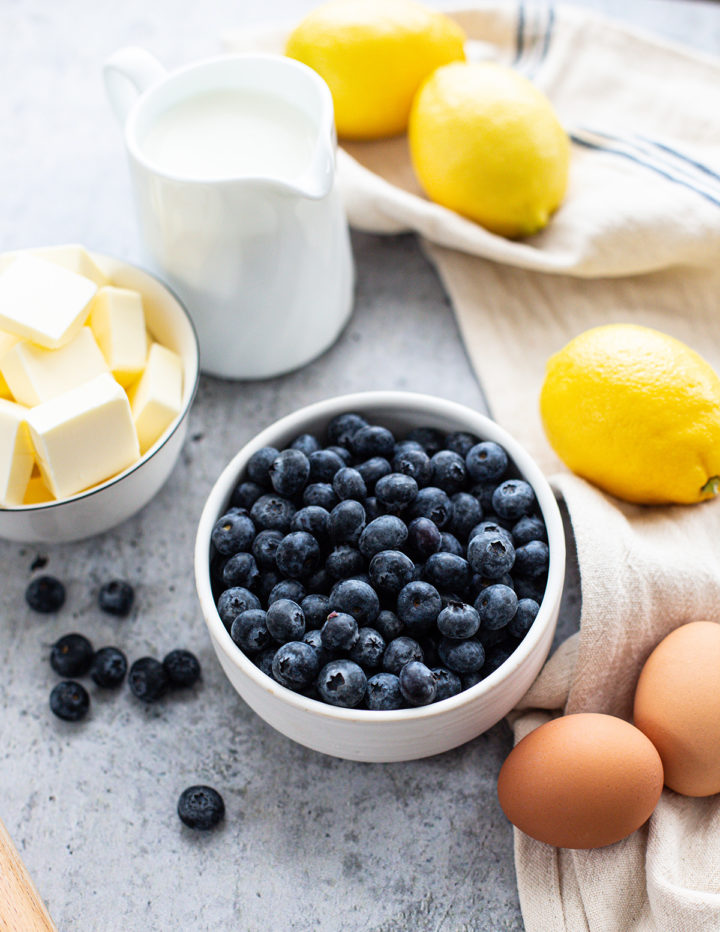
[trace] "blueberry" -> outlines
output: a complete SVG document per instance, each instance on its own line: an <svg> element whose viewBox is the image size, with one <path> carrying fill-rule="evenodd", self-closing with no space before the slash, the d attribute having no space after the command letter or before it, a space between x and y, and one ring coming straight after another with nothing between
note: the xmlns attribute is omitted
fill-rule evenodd
<svg viewBox="0 0 720 932"><path fill-rule="evenodd" d="M429 427L419 427L411 430L408 434L406 439L418 442L430 457L441 450L444 442L444 436L439 430Z"/></svg>
<svg viewBox="0 0 720 932"><path fill-rule="evenodd" d="M536 579L547 573L549 560L549 551L548 546L544 541L532 540L526 544L517 547L515 553L515 561L513 573L525 578Z"/></svg>
<svg viewBox="0 0 720 932"><path fill-rule="evenodd" d="M257 499L265 493L265 489L260 485L251 481L243 481L236 486L231 496L230 504L249 511Z"/></svg>
<svg viewBox="0 0 720 932"><path fill-rule="evenodd" d="M311 453L308 457L310 469L309 476L309 481L311 484L320 483L331 483L334 476L337 472L347 464L336 452L326 449L322 449Z"/></svg>
<svg viewBox="0 0 720 932"><path fill-rule="evenodd" d="M531 486L526 481L518 479L510 479L500 484L495 490L492 497L493 509L499 517L509 519L516 520L532 511L535 505L535 497Z"/></svg>
<svg viewBox="0 0 720 932"><path fill-rule="evenodd" d="M223 566L222 579L224 586L229 588L239 586L249 589L253 588L259 578L259 571L254 557L250 553L240 552L229 557Z"/></svg>
<svg viewBox="0 0 720 932"><path fill-rule="evenodd" d="M441 538L439 550L438 552L453 554L460 557L465 557L465 549L458 539L452 534L446 531L442 531L440 534Z"/></svg>
<svg viewBox="0 0 720 932"><path fill-rule="evenodd" d="M261 608L260 602L256 595L243 587L234 587L224 591L220 596L218 600L217 607L218 613L228 631L234 619L240 613L249 609L257 609Z"/></svg>
<svg viewBox="0 0 720 932"><path fill-rule="evenodd" d="M85 717L89 709L90 701L88 693L82 685L72 680L64 680L56 685L50 693L50 709L55 715L64 720L74 722L78 721Z"/></svg>
<svg viewBox="0 0 720 932"><path fill-rule="evenodd" d="M258 595L264 604L268 604L270 595L278 584L284 581L280 573L275 569L265 569L261 574L259 581L256 586L256 590Z"/></svg>
<svg viewBox="0 0 720 932"><path fill-rule="evenodd" d="M243 513L226 513L218 519L211 533L212 542L218 552L225 555L231 555L238 552L250 550L255 534L255 528L253 522L249 516Z"/></svg>
<svg viewBox="0 0 720 932"><path fill-rule="evenodd" d="M370 584L355 579L349 579L338 582L330 593L330 607L332 611L346 612L354 617L358 624L363 626L372 625L378 615L380 606L377 594Z"/></svg>
<svg viewBox="0 0 720 932"><path fill-rule="evenodd" d="M88 639L81 634L73 633L62 637L53 645L50 655L50 664L53 670L61 676L66 677L84 676L89 670L94 656L93 647Z"/></svg>
<svg viewBox="0 0 720 932"><path fill-rule="evenodd" d="M454 592L462 592L467 586L470 581L471 573L468 561L462 557L452 553L439 552L430 556L425 564L423 574L425 579L438 589Z"/></svg>
<svg viewBox="0 0 720 932"><path fill-rule="evenodd" d="M431 627L435 622L442 607L442 600L436 588L428 582L420 581L414 581L407 584L400 592L397 599L397 615L410 631L424 631Z"/></svg>
<svg viewBox="0 0 720 932"><path fill-rule="evenodd" d="M320 628L324 622L330 610L329 605L329 599L327 595L317 593L313 591L304 598L300 604L305 618L306 628Z"/></svg>
<svg viewBox="0 0 720 932"><path fill-rule="evenodd" d="M370 562L368 571L372 583L376 588L395 595L408 583L413 579L414 565L411 559L401 551L393 550L384 550L374 555Z"/></svg>
<svg viewBox="0 0 720 932"><path fill-rule="evenodd" d="M482 521L472 529L469 535L469 541L478 536L500 536L510 544L514 544L511 532L509 531L496 521L491 519L487 519Z"/></svg>
<svg viewBox="0 0 720 932"><path fill-rule="evenodd" d="M466 455L466 463L467 471L472 480L483 483L496 482L501 478L508 466L508 458L506 453L500 445L491 441L484 441L471 448Z"/></svg>
<svg viewBox="0 0 720 932"><path fill-rule="evenodd" d="M547 580L543 577L536 579L517 577L515 580L515 590L519 599L529 598L541 604L544 594Z"/></svg>
<svg viewBox="0 0 720 932"><path fill-rule="evenodd" d="M321 638L323 646L330 651L349 651L357 642L359 635L357 622L352 616L344 612L330 611L321 629Z"/></svg>
<svg viewBox="0 0 720 932"><path fill-rule="evenodd" d="M517 606L517 610L515 615L508 625L507 630L510 635L519 639L523 638L529 631L539 611L539 605L537 601L529 598L519 599Z"/></svg>
<svg viewBox="0 0 720 932"><path fill-rule="evenodd" d="M367 494L367 489L364 481L360 473L355 469L351 467L343 467L333 476L332 487L339 500L353 499L356 500L363 500Z"/></svg>
<svg viewBox="0 0 720 932"><path fill-rule="evenodd" d="M153 657L142 657L131 665L128 677L128 683L133 696L147 703L154 703L165 695L169 687L169 681L162 663Z"/></svg>
<svg viewBox="0 0 720 932"><path fill-rule="evenodd" d="M321 558L320 546L312 535L304 531L293 531L284 537L278 546L275 557L278 570L289 578L300 579L309 576L318 568Z"/></svg>
<svg viewBox="0 0 720 932"><path fill-rule="evenodd" d="M272 669L272 663L277 650L275 647L271 647L262 651L253 658L253 661L259 670L270 678L273 678Z"/></svg>
<svg viewBox="0 0 720 932"><path fill-rule="evenodd" d="M351 648L349 654L350 659L357 663L365 669L373 669L380 666L386 646L385 640L376 629L369 627L361 627L358 632L358 637L355 643Z"/></svg>
<svg viewBox="0 0 720 932"><path fill-rule="evenodd" d="M430 459L422 447L406 449L396 453L392 461L393 470L398 473L403 474L414 479L419 487L427 486L431 482L432 470Z"/></svg>
<svg viewBox="0 0 720 932"><path fill-rule="evenodd" d="M424 517L414 518L408 526L408 548L423 558L427 558L440 549L442 541L441 533L437 525L430 518Z"/></svg>
<svg viewBox="0 0 720 932"><path fill-rule="evenodd" d="M470 492L477 499L480 504L484 514L487 514L493 511L492 500L492 496L497 485L496 480L491 482L479 483L475 484L471 487Z"/></svg>
<svg viewBox="0 0 720 932"><path fill-rule="evenodd" d="M392 468L388 460L383 457L373 457L359 464L356 467L365 482L367 490L372 490L380 479L388 475L392 472Z"/></svg>
<svg viewBox="0 0 720 932"><path fill-rule="evenodd" d="M302 582L296 579L281 579L271 590L267 598L268 607L269 606L280 600L285 599L292 601L298 604L302 601L307 593L306 589Z"/></svg>
<svg viewBox="0 0 720 932"><path fill-rule="evenodd" d="M508 540L498 534L477 535L470 540L467 550L467 558L473 570L485 577L495 579L512 569L515 557L514 547Z"/></svg>
<svg viewBox="0 0 720 932"><path fill-rule="evenodd" d="M374 711L388 711L403 708L404 702L400 688L398 675L385 672L380 672L369 678L367 682L366 697L367 708Z"/></svg>
<svg viewBox="0 0 720 932"><path fill-rule="evenodd" d="M460 455L464 460L469 450L479 442L477 437L469 433L458 431L450 433L444 438L443 445L444 448Z"/></svg>
<svg viewBox="0 0 720 932"><path fill-rule="evenodd" d="M287 449L280 452L270 465L269 473L273 488L280 495L289 498L301 492L305 487L309 478L310 468L308 457L298 449Z"/></svg>
<svg viewBox="0 0 720 932"><path fill-rule="evenodd" d="M410 510L411 518L425 517L430 519L441 529L451 521L452 515L452 504L446 492L436 487L428 486L419 490Z"/></svg>
<svg viewBox="0 0 720 932"><path fill-rule="evenodd" d="M386 643L398 637L404 628L404 625L393 611L385 609L379 613L374 623L375 627L383 637Z"/></svg>
<svg viewBox="0 0 720 932"><path fill-rule="evenodd" d="M483 589L475 601L475 607L479 614L482 626L487 629L493 630L505 627L513 618L517 609L518 599L514 590L502 584L496 584Z"/></svg>
<svg viewBox="0 0 720 932"><path fill-rule="evenodd" d="M481 621L479 613L474 607L461 602L451 601L441 610L437 618L437 627L441 634L446 637L459 640L471 637L477 633Z"/></svg>
<svg viewBox="0 0 720 932"><path fill-rule="evenodd" d="M330 445L325 449L329 452L335 453L342 461L342 465L351 465L353 458L351 452L347 447L339 445Z"/></svg>
<svg viewBox="0 0 720 932"><path fill-rule="evenodd" d="M253 556L258 567L263 570L276 568L275 555L278 545L284 536L282 532L278 530L263 530L258 533L253 542L251 550Z"/></svg>
<svg viewBox="0 0 720 932"><path fill-rule="evenodd" d="M444 666L457 673L464 674L472 673L482 668L485 658L484 649L480 641L473 638L458 640L443 638L439 644L438 650Z"/></svg>
<svg viewBox="0 0 720 932"><path fill-rule="evenodd" d="M317 506L322 507L329 512L335 507L339 500L331 484L324 482L317 482L307 485L303 492L302 501L304 506Z"/></svg>
<svg viewBox="0 0 720 932"><path fill-rule="evenodd" d="M324 542L328 539L330 513L324 508L320 506L305 506L297 511L293 517L291 524L291 531L303 531L309 533L320 543Z"/></svg>
<svg viewBox="0 0 720 932"><path fill-rule="evenodd" d="M381 504L390 509L402 509L410 505L415 499L418 493L418 485L415 479L402 473L394 472L379 479L375 486L375 496Z"/></svg>
<svg viewBox="0 0 720 932"><path fill-rule="evenodd" d="M368 425L361 428L354 433L350 441L350 448L356 457L361 460L366 460L376 456L388 459L394 454L395 439L391 431L384 427L376 425Z"/></svg>
<svg viewBox="0 0 720 932"><path fill-rule="evenodd" d="M403 666L399 674L399 680L400 690L403 696L410 705L415 706L427 705L435 700L437 688L436 680L431 670L423 663L419 661L411 661Z"/></svg>
<svg viewBox="0 0 720 932"><path fill-rule="evenodd" d="M308 644L303 641L292 640L280 646L275 654L272 664L273 677L282 685L293 690L301 689L310 685L315 679L319 671L319 664L317 652Z"/></svg>
<svg viewBox="0 0 720 932"><path fill-rule="evenodd" d="M251 481L266 489L271 487L271 481L269 471L270 466L277 456L279 452L275 447L264 447L257 451L250 457L246 468L247 478Z"/></svg>
<svg viewBox="0 0 720 932"><path fill-rule="evenodd" d="M271 644L271 637L267 629L266 620L266 612L261 609L250 609L239 614L232 623L230 630L230 635L233 641L247 655L257 654Z"/></svg>
<svg viewBox="0 0 720 932"><path fill-rule="evenodd" d="M367 683L366 675L359 665L347 659L339 659L329 662L320 672L317 679L317 686L321 697L328 703L338 706L352 708L358 706L362 701L365 695Z"/></svg>
<svg viewBox="0 0 720 932"><path fill-rule="evenodd" d="M344 447L348 447L353 436L357 430L368 425L367 420L362 416L353 412L349 412L334 417L329 423L327 429L328 438L333 445L338 445Z"/></svg>
<svg viewBox="0 0 720 932"><path fill-rule="evenodd" d="M362 554L356 548L349 544L341 544L332 550L326 559L325 567L329 576L336 580L347 579L360 573L364 570L365 564Z"/></svg>
<svg viewBox="0 0 720 932"><path fill-rule="evenodd" d="M318 670L332 659L330 654L324 647L322 642L321 631L316 628L305 632L303 636L303 642L311 647L315 651L318 661Z"/></svg>
<svg viewBox="0 0 720 932"><path fill-rule="evenodd" d="M515 545L519 547L530 542L532 540L539 540L547 542L547 531L543 520L539 517L535 515L524 515L512 526L512 535Z"/></svg>
<svg viewBox="0 0 720 932"><path fill-rule="evenodd" d="M482 626L477 636L485 649L487 654L488 650L506 639L508 632L507 628L490 629Z"/></svg>
<svg viewBox="0 0 720 932"><path fill-rule="evenodd" d="M116 688L120 686L124 679L127 672L127 660L125 654L117 648L112 646L108 646L99 649L94 655L90 670L90 676L97 685L103 688Z"/></svg>
<svg viewBox="0 0 720 932"><path fill-rule="evenodd" d="M266 623L267 629L273 639L280 643L300 640L305 632L305 621L303 612L299 604L287 598L281 598L269 605L266 615Z"/></svg>
<svg viewBox="0 0 720 932"><path fill-rule="evenodd" d="M66 594L64 585L57 579L49 575L43 575L32 580L27 587L25 593L26 602L34 611L45 613L52 613L58 611L64 603Z"/></svg>
<svg viewBox="0 0 720 932"><path fill-rule="evenodd" d="M336 543L357 543L366 524L366 514L363 505L358 501L350 499L339 502L329 514L329 530L332 540Z"/></svg>
<svg viewBox="0 0 720 932"><path fill-rule="evenodd" d="M454 494L451 498L453 510L450 528L453 534L464 540L467 539L472 529L482 521L483 511L479 501L476 497L467 492L461 491Z"/></svg>
<svg viewBox="0 0 720 932"><path fill-rule="evenodd" d="M307 457L321 449L321 445L318 439L310 433L304 433L295 438L290 445L291 449L301 451Z"/></svg>
<svg viewBox="0 0 720 932"><path fill-rule="evenodd" d="M435 701L438 702L450 697L459 694L463 689L463 684L458 674L444 667L433 667L432 672L435 678L436 684L436 690Z"/></svg>
<svg viewBox="0 0 720 932"><path fill-rule="evenodd" d="M364 504L366 515L366 522L369 523L382 514L381 508L380 504L375 496L369 496L365 499Z"/></svg>
<svg viewBox="0 0 720 932"><path fill-rule="evenodd" d="M394 449L394 456L398 456L407 451L412 450L425 452L423 446L418 441L405 438L396 442Z"/></svg>
<svg viewBox="0 0 720 932"><path fill-rule="evenodd" d="M449 450L441 450L432 456L431 460L432 476L432 485L441 489L451 496L461 490L465 485L467 476L464 458L458 454Z"/></svg>
<svg viewBox="0 0 720 932"><path fill-rule="evenodd" d="M377 553L384 550L396 550L402 547L408 536L408 529L404 521L397 516L389 515L381 515L367 524L360 537L358 545L361 553L369 560Z"/></svg>
<svg viewBox="0 0 720 932"><path fill-rule="evenodd" d="M188 688L194 685L201 676L201 668L198 659L192 652L184 649L174 649L167 654L163 660L162 664L170 685L176 688Z"/></svg>
<svg viewBox="0 0 720 932"><path fill-rule="evenodd" d="M296 510L294 505L288 500L277 494L265 494L254 503L251 509L251 517L257 528L261 530L266 529L278 530L287 533L290 528L291 522Z"/></svg>
<svg viewBox="0 0 720 932"><path fill-rule="evenodd" d="M177 808L178 816L185 825L193 829L208 830L216 826L224 818L225 808L223 800L219 793L211 787L203 785L194 785L184 790L179 798Z"/></svg>
<svg viewBox="0 0 720 932"><path fill-rule="evenodd" d="M422 649L418 641L407 636L399 636L389 642L382 659L382 666L384 671L398 675L405 664L411 661L423 661L424 657Z"/></svg>

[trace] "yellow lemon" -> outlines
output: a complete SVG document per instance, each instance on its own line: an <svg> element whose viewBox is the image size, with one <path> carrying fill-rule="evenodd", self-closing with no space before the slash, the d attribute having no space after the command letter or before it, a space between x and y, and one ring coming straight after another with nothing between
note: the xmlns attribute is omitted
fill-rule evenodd
<svg viewBox="0 0 720 932"><path fill-rule="evenodd" d="M570 155L569 140L547 98L529 81L508 67L487 63L453 63L437 69L422 85L413 103L408 130L411 158L416 175L428 198L471 219L495 233L509 237L527 236L543 228L564 197L567 185Z"/></svg>
<svg viewBox="0 0 720 932"><path fill-rule="evenodd" d="M571 470L619 498L641 504L697 502L715 495L720 484L720 378L705 360L681 341L653 329L627 324L596 327L580 334L549 359L540 398L541 415L546 433L554 450Z"/></svg>
<svg viewBox="0 0 720 932"><path fill-rule="evenodd" d="M464 32L450 18L439 12L428 9L413 0L332 0L311 12L294 30L287 41L286 54L304 63L319 73L328 84L333 98L338 136L354 139L371 139L400 134L405 131L413 97L424 78L439 66L464 57Z"/></svg>

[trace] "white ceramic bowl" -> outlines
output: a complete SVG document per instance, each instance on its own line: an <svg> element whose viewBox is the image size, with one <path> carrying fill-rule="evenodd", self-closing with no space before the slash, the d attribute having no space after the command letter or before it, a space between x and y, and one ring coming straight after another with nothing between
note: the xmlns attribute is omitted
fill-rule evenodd
<svg viewBox="0 0 720 932"><path fill-rule="evenodd" d="M187 416L196 392L199 375L198 344L194 329L186 310L171 292L155 278L141 269L111 257L90 252L92 258L114 285L139 291L142 295L147 327L157 340L180 355L183 362L183 404L181 412L154 445L134 464L114 477L74 496L53 502L0 509L0 537L15 541L33 543L60 543L86 538L103 532L122 522L147 504L167 479L179 455L187 429ZM0 271L20 253L14 252L0 255ZM40 257L52 255L53 247L27 250Z"/></svg>
<svg viewBox="0 0 720 932"><path fill-rule="evenodd" d="M274 423L244 446L223 471L209 495L199 523L195 553L196 584L201 606L216 654L232 685L253 710L282 734L314 750L346 759L373 762L409 760L441 753L473 739L505 716L529 688L548 655L557 621L565 571L565 543L561 517L553 494L541 471L526 451L507 433L484 415L453 402L419 394L387 391L341 396L306 407ZM481 682L451 698L419 708L383 712L335 707L300 695L279 685L255 666L232 641L217 612L212 592L209 566L211 531L218 517L222 515L252 453L268 444L281 449L303 432L322 432L332 417L346 411L356 411L402 435L416 426L431 426L447 431L462 430L501 444L535 492L548 532L550 560L546 592L533 627L508 660Z"/></svg>

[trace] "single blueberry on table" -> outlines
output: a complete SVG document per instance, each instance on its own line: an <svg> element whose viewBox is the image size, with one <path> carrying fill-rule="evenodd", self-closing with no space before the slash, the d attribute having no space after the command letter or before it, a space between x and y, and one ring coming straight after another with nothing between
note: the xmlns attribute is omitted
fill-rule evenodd
<svg viewBox="0 0 720 932"><path fill-rule="evenodd" d="M413 706L421 706L429 704L435 700L437 688L436 680L431 670L423 663L419 661L411 661L403 666L399 674L400 691L407 702Z"/></svg>
<svg viewBox="0 0 720 932"><path fill-rule="evenodd" d="M316 482L308 485L303 491L302 500L304 506L318 506L323 508L329 512L335 507L339 500L331 484L327 482Z"/></svg>
<svg viewBox="0 0 720 932"><path fill-rule="evenodd" d="M429 517L419 517L411 521L407 528L407 546L415 554L424 559L441 549L442 541L441 532L436 524Z"/></svg>
<svg viewBox="0 0 720 932"><path fill-rule="evenodd" d="M389 711L403 708L404 702L400 687L398 676L387 672L380 672L370 677L367 682L366 695L366 704L368 709L375 711Z"/></svg>
<svg viewBox="0 0 720 932"><path fill-rule="evenodd" d="M354 412L350 412L338 415L329 422L327 429L328 438L332 445L336 445L348 448L353 435L361 428L368 425L368 421L361 415Z"/></svg>
<svg viewBox="0 0 720 932"><path fill-rule="evenodd" d="M492 499L494 512L501 518L516 520L523 516L531 513L535 505L535 496L531 486L526 481L518 479L511 479L503 482L494 491Z"/></svg>
<svg viewBox="0 0 720 932"><path fill-rule="evenodd" d="M381 515L367 524L360 536L358 544L359 550L367 559L371 559L376 553L385 550L400 550L408 537L408 528L402 519L393 515Z"/></svg>
<svg viewBox="0 0 720 932"><path fill-rule="evenodd" d="M210 830L221 822L225 813L225 806L222 797L214 788L204 785L193 785L183 791L178 800L177 809L178 815L182 822L190 828L200 830Z"/></svg>
<svg viewBox="0 0 720 932"><path fill-rule="evenodd" d="M394 471L414 479L420 488L430 484L432 476L432 468L430 458L420 446L404 449L396 453L392 461L392 467Z"/></svg>
<svg viewBox="0 0 720 932"><path fill-rule="evenodd" d="M254 503L251 509L251 518L258 529L278 530L287 533L290 529L291 522L296 510L295 506L288 499L276 494L269 493L262 496Z"/></svg>
<svg viewBox="0 0 720 932"><path fill-rule="evenodd" d="M279 643L300 640L305 632L305 619L302 609L299 604L287 598L281 598L269 605L266 615L266 627L272 638Z"/></svg>
<svg viewBox="0 0 720 932"><path fill-rule="evenodd" d="M336 452L326 449L322 449L309 454L308 459L310 468L309 479L309 484L322 483L331 483L334 476L337 472L348 464Z"/></svg>
<svg viewBox="0 0 720 932"><path fill-rule="evenodd" d="M491 579L495 579L510 571L514 565L515 553L513 545L505 538L498 534L492 534L474 536L468 544L467 553L467 559L474 572Z"/></svg>
<svg viewBox="0 0 720 932"><path fill-rule="evenodd" d="M266 490L260 485L251 481L245 481L238 484L233 491L231 497L230 502L231 506L236 506L249 511L254 503Z"/></svg>
<svg viewBox="0 0 720 932"><path fill-rule="evenodd" d="M169 686L169 681L162 663L153 657L144 657L137 660L131 665L128 677L128 684L133 695L140 700L147 703L153 703L159 700L167 693Z"/></svg>
<svg viewBox="0 0 720 932"><path fill-rule="evenodd" d="M305 618L306 628L311 628L316 629L321 627L330 611L329 604L329 596L312 591L300 603Z"/></svg>
<svg viewBox="0 0 720 932"><path fill-rule="evenodd" d="M52 646L50 656L50 665L57 674L64 677L72 677L83 676L89 671L94 655L94 650L89 640L83 635L76 633L72 633L62 637Z"/></svg>
<svg viewBox="0 0 720 932"><path fill-rule="evenodd" d="M359 460L366 460L376 456L388 459L392 457L394 451L395 439L391 431L384 427L377 425L368 425L361 428L354 433L350 441L350 449Z"/></svg>
<svg viewBox="0 0 720 932"><path fill-rule="evenodd" d="M257 451L250 457L246 469L247 479L267 489L272 485L269 472L270 466L277 456L279 452L275 447L264 447Z"/></svg>
<svg viewBox="0 0 720 932"><path fill-rule="evenodd" d="M471 637L477 633L481 620L478 611L472 606L462 602L454 601L449 601L437 616L437 628L443 636L457 640Z"/></svg>
<svg viewBox="0 0 720 932"><path fill-rule="evenodd" d="M463 690L463 684L458 674L444 667L433 667L432 672L436 681L436 690L435 701L437 702L458 694Z"/></svg>
<svg viewBox="0 0 720 932"><path fill-rule="evenodd" d="M438 651L444 666L457 673L462 674L472 673L482 668L485 660L485 654L483 646L478 639L472 638L461 640L442 638L438 646Z"/></svg>
<svg viewBox="0 0 720 932"><path fill-rule="evenodd" d="M212 542L218 552L228 556L241 551L249 551L255 536L255 527L250 517L243 513L226 513L220 517L213 528L211 535Z"/></svg>
<svg viewBox="0 0 720 932"><path fill-rule="evenodd" d="M366 523L366 515L364 507L359 501L348 499L340 502L334 507L329 516L328 526L331 539L336 543L357 543Z"/></svg>
<svg viewBox="0 0 720 932"><path fill-rule="evenodd" d="M349 658L358 664L366 670L376 668L380 666L386 647L385 639L376 629L369 627L361 627L358 632L358 636L356 641L349 651Z"/></svg>
<svg viewBox="0 0 720 932"><path fill-rule="evenodd" d="M290 445L291 449L300 451L308 457L321 449L321 445L318 439L310 433L304 433L295 438Z"/></svg>
<svg viewBox="0 0 720 932"><path fill-rule="evenodd" d="M357 470L360 473L369 491L374 489L377 482L383 477L388 475L392 472L392 468L388 460L383 457L373 457L355 466Z"/></svg>
<svg viewBox="0 0 720 932"><path fill-rule="evenodd" d="M218 613L225 627L229 630L235 617L248 609L261 609L261 603L257 596L244 587L234 587L224 591L220 596L217 603Z"/></svg>
<svg viewBox="0 0 720 932"><path fill-rule="evenodd" d="M388 643L382 659L382 666L384 671L398 675L405 664L411 661L424 661L424 655L418 640L402 635L395 638Z"/></svg>
<svg viewBox="0 0 720 932"><path fill-rule="evenodd" d="M411 518L425 517L431 520L441 529L448 525L452 518L452 503L446 492L434 486L428 486L419 490L417 495L410 509Z"/></svg>
<svg viewBox="0 0 720 932"><path fill-rule="evenodd" d="M30 608L41 613L53 613L59 610L65 602L66 593L63 583L53 576L43 575L32 580L27 587L25 593L25 599Z"/></svg>
<svg viewBox="0 0 720 932"><path fill-rule="evenodd" d="M126 675L128 666L125 654L117 648L112 646L108 646L99 649L94 655L90 670L90 677L100 688L116 688L121 685Z"/></svg>
<svg viewBox="0 0 720 932"><path fill-rule="evenodd" d="M200 664L195 654L185 649L174 649L167 654L163 660L162 664L170 685L176 688L189 688L197 682L201 674Z"/></svg>
<svg viewBox="0 0 720 932"><path fill-rule="evenodd" d="M515 551L515 561L513 572L519 576L532 579L536 579L545 575L548 571L549 559L549 549L547 544L540 540L531 540L526 544L517 547Z"/></svg>
<svg viewBox="0 0 720 932"><path fill-rule="evenodd" d="M436 588L428 582L422 581L414 581L407 584L398 594L396 612L400 620L404 622L409 632L419 632L428 630L435 622L442 608L442 599Z"/></svg>
<svg viewBox="0 0 720 932"><path fill-rule="evenodd" d="M485 483L496 482L501 478L508 466L508 458L504 449L499 445L491 441L483 441L474 446L467 452L465 460L467 471L472 480L478 483Z"/></svg>
<svg viewBox="0 0 720 932"><path fill-rule="evenodd" d="M319 671L319 664L318 655L312 646L302 641L293 640L281 645L276 652L272 664L273 677L282 685L293 690L301 689L310 685L315 679Z"/></svg>
<svg viewBox="0 0 720 932"><path fill-rule="evenodd" d="M125 580L113 579L103 584L98 593L98 604L100 609L106 613L119 617L126 617L132 609L135 594L132 585Z"/></svg>
<svg viewBox="0 0 720 932"><path fill-rule="evenodd" d="M403 552L395 550L386 550L375 554L371 559L368 570L371 581L375 588L388 593L396 594L408 583L413 579L414 571L413 561Z"/></svg>
<svg viewBox="0 0 720 932"><path fill-rule="evenodd" d="M258 533L253 542L251 551L257 565L261 570L272 569L276 568L275 555L278 545L284 536L283 532L276 530L263 530Z"/></svg>
<svg viewBox="0 0 720 932"><path fill-rule="evenodd" d="M354 617L344 612L330 611L320 631L322 643L327 651L349 651L358 641L359 634L358 625Z"/></svg>
<svg viewBox="0 0 720 932"><path fill-rule="evenodd" d="M459 491L451 497L453 509L452 518L449 526L452 533L462 540L466 540L472 529L481 522L483 515L482 507L476 497L467 492Z"/></svg>
<svg viewBox="0 0 720 932"><path fill-rule="evenodd" d="M419 427L411 430L405 439L418 442L428 455L431 457L442 449L444 441L444 435L437 429L430 427Z"/></svg>
<svg viewBox="0 0 720 932"><path fill-rule="evenodd" d="M304 531L312 535L319 543L323 543L327 540L329 533L329 523L330 513L324 508L320 506L305 506L296 512L291 522L291 531Z"/></svg>
<svg viewBox="0 0 720 932"><path fill-rule="evenodd" d="M393 611L384 608L378 615L374 623L375 627L387 643L399 636L404 628L404 625Z"/></svg>
<svg viewBox="0 0 720 932"><path fill-rule="evenodd" d="M311 575L320 564L321 558L321 551L318 543L312 535L304 531L292 531L284 537L278 546L275 557L278 570L286 576L295 579L301 579Z"/></svg>
<svg viewBox="0 0 720 932"><path fill-rule="evenodd" d="M425 579L438 589L453 592L462 592L470 582L471 574L470 566L467 560L455 554L442 551L431 555L425 563L423 575Z"/></svg>
<svg viewBox="0 0 720 932"><path fill-rule="evenodd" d="M469 450L479 442L478 438L474 435L466 432L458 431L447 434L443 442L443 447L461 456L464 460Z"/></svg>
<svg viewBox="0 0 720 932"><path fill-rule="evenodd" d="M225 563L222 572L222 582L225 587L230 588L238 586L250 589L254 587L259 578L259 571L254 557L250 553L240 552L229 557Z"/></svg>
<svg viewBox="0 0 720 932"><path fill-rule="evenodd" d="M317 687L320 695L324 701L337 706L351 708L358 706L363 700L366 691L367 679L366 675L359 665L348 659L339 659L329 662L320 672L317 679Z"/></svg>
<svg viewBox="0 0 720 932"><path fill-rule="evenodd" d="M87 715L90 704L89 695L82 685L72 680L64 680L56 685L50 693L50 709L58 717L66 721L75 722L80 720Z"/></svg>
<svg viewBox="0 0 720 932"><path fill-rule="evenodd" d="M479 594L475 602L475 607L479 615L481 624L484 629L494 630L502 628L509 624L516 612L518 604L518 599L514 590L502 584L494 584L483 589Z"/></svg>
<svg viewBox="0 0 720 932"><path fill-rule="evenodd" d="M363 572L365 566L365 562L362 555L357 548L349 544L340 544L329 553L326 559L325 568L330 577L337 580L347 579Z"/></svg>
<svg viewBox="0 0 720 932"><path fill-rule="evenodd" d="M339 500L353 499L357 501L361 501L365 499L367 495L367 488L361 474L355 468L346 466L339 470L334 476L332 482L332 487Z"/></svg>
<svg viewBox="0 0 720 932"><path fill-rule="evenodd" d="M339 582L334 586L330 594L330 611L345 612L353 616L360 626L371 626L377 617L380 609L379 600L377 594L370 584L355 578L350 578Z"/></svg>
<svg viewBox="0 0 720 932"><path fill-rule="evenodd" d="M291 497L302 491L305 487L309 478L310 468L308 457L298 449L287 449L280 452L270 465L269 473L273 488L280 496Z"/></svg>
<svg viewBox="0 0 720 932"><path fill-rule="evenodd" d="M466 465L463 457L449 450L440 450L431 457L432 479L432 486L440 488L448 494L452 495L460 491L465 485L467 477Z"/></svg>
<svg viewBox="0 0 720 932"><path fill-rule="evenodd" d="M300 580L289 578L283 578L273 587L268 595L267 600L268 607L276 602L280 600L289 600L298 604L303 600L307 593L306 588Z"/></svg>
<svg viewBox="0 0 720 932"><path fill-rule="evenodd" d="M547 531L544 521L536 515L524 515L512 526L512 535L514 543L518 547L526 544L533 540L538 540L547 542Z"/></svg>
<svg viewBox="0 0 720 932"><path fill-rule="evenodd" d="M507 633L521 640L528 633L539 611L539 605L537 601L529 598L525 598L518 601L516 614L507 626Z"/></svg>

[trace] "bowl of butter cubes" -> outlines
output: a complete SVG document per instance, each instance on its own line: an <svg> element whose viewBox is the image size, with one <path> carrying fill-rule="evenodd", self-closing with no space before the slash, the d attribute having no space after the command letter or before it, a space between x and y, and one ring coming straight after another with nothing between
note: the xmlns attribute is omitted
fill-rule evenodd
<svg viewBox="0 0 720 932"><path fill-rule="evenodd" d="M149 273L117 259L94 253L78 245L65 245L0 254L0 537L27 543L55 543L82 539L109 530L145 506L166 481L177 459L187 430L187 419L200 375L197 337L187 312L170 291Z"/></svg>

